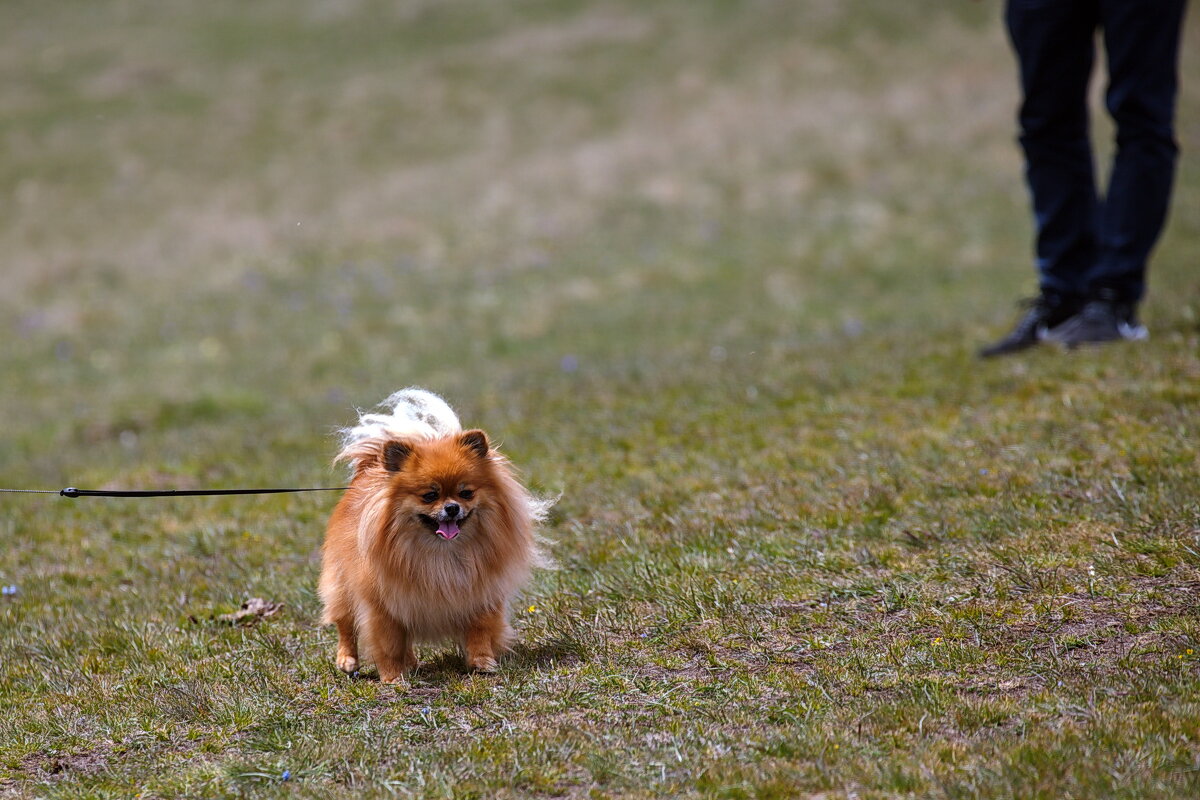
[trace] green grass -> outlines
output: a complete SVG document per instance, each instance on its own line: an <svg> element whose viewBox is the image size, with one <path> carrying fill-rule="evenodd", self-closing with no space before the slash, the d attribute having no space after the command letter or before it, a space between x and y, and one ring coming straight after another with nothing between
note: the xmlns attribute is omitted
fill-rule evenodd
<svg viewBox="0 0 1200 800"><path fill-rule="evenodd" d="M421 798L1182 797L1200 793L1200 422L1200 84L1195 75L1200 26L1188 21L1179 134L1183 152L1172 221L1152 263L1148 343L979 363L973 350L1012 322L1014 298L1031 291L1030 226L1014 133L1015 71L994 3L528 2L13 2L0 9L0 251L0 488L335 486L333 430L400 386L433 388L499 441L536 491L563 495L546 530L560 568L539 574L515 610L520 642L495 676L468 675L452 649L428 646L407 692L338 674L314 589L329 495L132 501L0 495L0 584L19 590L0 599L0 795L37 797L392 796ZM252 596L285 604L281 613L241 627L220 619Z"/></svg>

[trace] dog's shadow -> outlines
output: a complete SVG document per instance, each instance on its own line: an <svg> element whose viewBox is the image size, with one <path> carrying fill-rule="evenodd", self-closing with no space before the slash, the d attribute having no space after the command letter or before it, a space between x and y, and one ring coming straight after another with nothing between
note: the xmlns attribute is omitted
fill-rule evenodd
<svg viewBox="0 0 1200 800"><path fill-rule="evenodd" d="M540 672L560 666L581 663L586 657L581 644L566 637L557 637L532 644L516 643L500 659L499 668L495 676L500 677L531 672ZM441 649L432 658L422 661L410 677L422 683L443 684L454 678L475 673L467 667L463 654L453 649ZM355 679L375 682L379 681L377 670L372 666L362 673L355 673Z"/></svg>
<svg viewBox="0 0 1200 800"><path fill-rule="evenodd" d="M587 653L581 643L567 637L560 636L536 643L531 646L521 643L514 645L501 661L502 669L506 666L515 670L526 671L542 671L559 666L575 664L585 661Z"/></svg>

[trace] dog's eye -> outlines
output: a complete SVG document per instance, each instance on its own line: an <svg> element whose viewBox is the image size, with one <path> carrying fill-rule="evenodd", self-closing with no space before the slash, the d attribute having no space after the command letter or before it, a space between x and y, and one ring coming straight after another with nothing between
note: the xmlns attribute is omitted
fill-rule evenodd
<svg viewBox="0 0 1200 800"><path fill-rule="evenodd" d="M432 503L436 501L439 497L440 493L436 491L429 491L422 495L422 500L426 503Z"/></svg>
<svg viewBox="0 0 1200 800"><path fill-rule="evenodd" d="M474 490L464 489L459 492L459 496L463 499L471 499L475 494Z"/></svg>

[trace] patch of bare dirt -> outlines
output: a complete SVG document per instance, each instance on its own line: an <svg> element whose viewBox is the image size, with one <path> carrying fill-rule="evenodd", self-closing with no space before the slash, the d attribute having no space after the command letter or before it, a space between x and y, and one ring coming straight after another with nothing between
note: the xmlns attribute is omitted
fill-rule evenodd
<svg viewBox="0 0 1200 800"><path fill-rule="evenodd" d="M93 749L64 754L36 753L26 756L20 760L20 768L31 780L39 782L54 782L76 774L86 776L101 773L107 766L113 754L107 745L101 745Z"/></svg>

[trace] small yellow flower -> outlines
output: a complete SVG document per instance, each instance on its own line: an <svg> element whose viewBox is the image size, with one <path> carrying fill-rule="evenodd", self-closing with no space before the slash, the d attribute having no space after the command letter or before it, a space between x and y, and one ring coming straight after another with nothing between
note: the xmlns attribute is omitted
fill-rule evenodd
<svg viewBox="0 0 1200 800"><path fill-rule="evenodd" d="M1188 647L1185 651L1186 655L1190 655L1189 656L1193 654L1193 649Z"/></svg>
<svg viewBox="0 0 1200 800"><path fill-rule="evenodd" d="M934 645L938 645L942 643L942 637L937 637L932 640L932 644Z"/></svg>
<svg viewBox="0 0 1200 800"><path fill-rule="evenodd" d="M537 609L536 605L532 605L528 607L528 612L533 613L537 611Z"/></svg>

